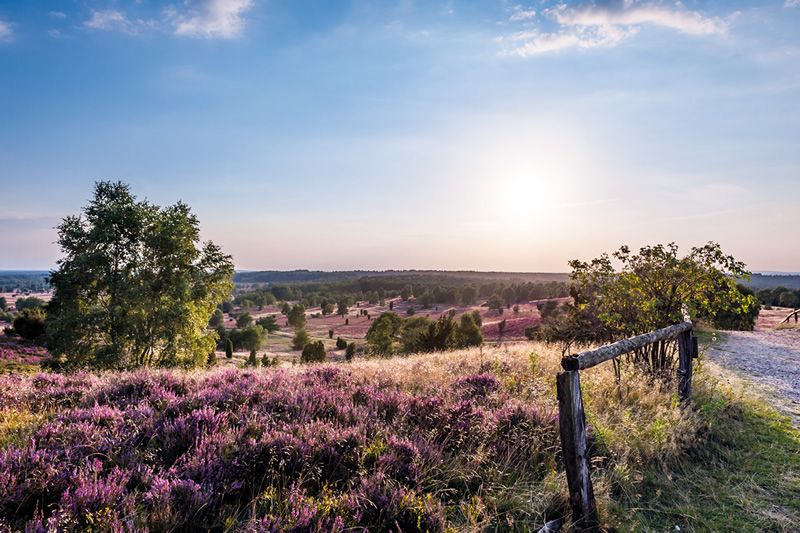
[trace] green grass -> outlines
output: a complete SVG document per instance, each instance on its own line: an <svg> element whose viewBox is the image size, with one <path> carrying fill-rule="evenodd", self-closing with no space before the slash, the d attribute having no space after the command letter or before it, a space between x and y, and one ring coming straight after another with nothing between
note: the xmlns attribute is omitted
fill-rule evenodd
<svg viewBox="0 0 800 533"><path fill-rule="evenodd" d="M676 526L682 531L797 531L800 526L800 431L792 427L788 419L777 412L759 398L743 396L718 384L705 383L698 386L694 396L694 405L705 427L705 438L679 459L660 465L652 465L642 472L643 477L637 498L619 498L613 513L620 517L620 529L626 531L677 531Z"/></svg>

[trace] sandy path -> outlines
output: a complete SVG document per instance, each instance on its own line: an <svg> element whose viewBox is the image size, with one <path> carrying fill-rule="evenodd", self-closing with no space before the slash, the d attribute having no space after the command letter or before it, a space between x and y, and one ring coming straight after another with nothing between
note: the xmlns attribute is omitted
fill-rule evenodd
<svg viewBox="0 0 800 533"><path fill-rule="evenodd" d="M737 371L758 385L763 385L767 393L775 399L775 404L778 409L792 418L795 425L800 427L800 329L745 332L725 332L722 339L706 349L706 353L712 360Z"/></svg>

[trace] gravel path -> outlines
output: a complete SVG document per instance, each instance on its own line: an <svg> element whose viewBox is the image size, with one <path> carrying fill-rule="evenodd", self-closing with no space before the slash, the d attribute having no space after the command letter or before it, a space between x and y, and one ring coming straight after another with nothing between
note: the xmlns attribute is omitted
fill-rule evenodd
<svg viewBox="0 0 800 533"><path fill-rule="evenodd" d="M792 418L794 425L800 427L800 329L789 329L749 332L725 332L724 337L706 349L706 353L712 360L737 371L757 384L765 386L778 409Z"/></svg>

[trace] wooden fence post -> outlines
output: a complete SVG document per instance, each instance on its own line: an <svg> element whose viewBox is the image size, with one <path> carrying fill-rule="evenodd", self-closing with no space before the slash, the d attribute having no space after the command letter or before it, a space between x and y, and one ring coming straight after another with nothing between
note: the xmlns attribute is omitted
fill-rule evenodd
<svg viewBox="0 0 800 533"><path fill-rule="evenodd" d="M692 361L694 354L694 342L691 329L680 334L677 340L679 353L679 363L678 374L679 380L678 389L680 401L683 402L689 399L691 395L692 383Z"/></svg>
<svg viewBox="0 0 800 533"><path fill-rule="evenodd" d="M579 531L599 531L599 523L588 463L584 413L581 394L579 372L574 370L557 373L557 393L559 408L559 417L560 435L570 497L574 526Z"/></svg>

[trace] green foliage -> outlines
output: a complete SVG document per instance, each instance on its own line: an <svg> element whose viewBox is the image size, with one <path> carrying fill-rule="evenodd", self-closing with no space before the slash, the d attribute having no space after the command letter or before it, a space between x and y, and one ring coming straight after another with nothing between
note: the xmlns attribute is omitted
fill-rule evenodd
<svg viewBox="0 0 800 533"><path fill-rule="evenodd" d="M356 346L354 342L350 342L352 343L347 344L345 355L345 359L348 361L352 360L355 354L356 350Z"/></svg>
<svg viewBox="0 0 800 533"><path fill-rule="evenodd" d="M216 354L214 351L210 351L207 356L206 362L206 366L207 368L211 368L216 365L217 361L216 358Z"/></svg>
<svg viewBox="0 0 800 533"><path fill-rule="evenodd" d="M492 294L494 295L490 296L485 305L491 310L496 310L499 314L503 313L504 306L504 302L502 298L496 294Z"/></svg>
<svg viewBox="0 0 800 533"><path fill-rule="evenodd" d="M238 333L237 338L233 339L236 344L248 350L252 351L260 349L263 345L266 337L266 333L262 327L258 325L254 325L241 329Z"/></svg>
<svg viewBox="0 0 800 533"><path fill-rule="evenodd" d="M346 341L340 337L337 337L336 344L336 348L342 350L340 349L345 349L348 345Z"/></svg>
<svg viewBox="0 0 800 533"><path fill-rule="evenodd" d="M306 324L307 319L305 313L306 310L304 305L298 303L298 304L293 305L287 315L288 324L296 329L304 328Z"/></svg>
<svg viewBox="0 0 800 533"><path fill-rule="evenodd" d="M224 315L221 309L215 308L214 312L209 320L208 327L215 329L224 324Z"/></svg>
<svg viewBox="0 0 800 533"><path fill-rule="evenodd" d="M499 337L501 340L503 336L506 328L506 319L504 319L498 324L498 329Z"/></svg>
<svg viewBox="0 0 800 533"><path fill-rule="evenodd" d="M415 315L416 312L414 307L412 306L408 306L406 313L408 316L412 316Z"/></svg>
<svg viewBox="0 0 800 533"><path fill-rule="evenodd" d="M343 317L348 314L348 308L349 302L346 300L340 300L337 304L337 314L342 317Z"/></svg>
<svg viewBox="0 0 800 533"><path fill-rule="evenodd" d="M314 341L306 344L303 348L301 356L301 362L304 363L325 362L326 358L326 354L324 345L322 341Z"/></svg>
<svg viewBox="0 0 800 533"><path fill-rule="evenodd" d="M35 309L44 307L45 302L39 298L32 296L28 297L18 298L15 303L15 307L17 311L22 311L28 309Z"/></svg>
<svg viewBox="0 0 800 533"><path fill-rule="evenodd" d="M400 292L400 296L403 301L408 301L408 300L412 295L412 289L410 285L407 285L402 288Z"/></svg>
<svg viewBox="0 0 800 533"><path fill-rule="evenodd" d="M458 347L480 346L483 342L483 338L480 325L475 319L476 312L463 314L460 318L459 324L456 333L456 340ZM481 316L477 313L479 321Z"/></svg>
<svg viewBox="0 0 800 533"><path fill-rule="evenodd" d="M247 312L245 312L236 317L236 324L238 328L244 328L249 326L253 324L252 316Z"/></svg>
<svg viewBox="0 0 800 533"><path fill-rule="evenodd" d="M251 349L248 360L247 361L247 366L256 367L258 366L257 354L255 349Z"/></svg>
<svg viewBox="0 0 800 533"><path fill-rule="evenodd" d="M403 324L403 318L392 312L387 312L381 314L371 325L367 333L366 338L367 343L370 353L381 355L386 355L391 354L394 350L394 343L397 339Z"/></svg>
<svg viewBox="0 0 800 533"><path fill-rule="evenodd" d="M331 302L325 302L325 303L321 305L321 311L323 315L329 315L333 313L334 311L334 304Z"/></svg>
<svg viewBox="0 0 800 533"><path fill-rule="evenodd" d="M281 312L284 316L288 316L292 309L291 305L287 302L283 302L281 305Z"/></svg>
<svg viewBox="0 0 800 533"><path fill-rule="evenodd" d="M425 317L421 316L417 317L416 316L405 320L399 333L401 350L405 353L415 353L427 351L423 343L423 338L427 333L432 321Z"/></svg>
<svg viewBox="0 0 800 533"><path fill-rule="evenodd" d="M7 301L5 297L0 296L0 311L6 311L8 307L7 305Z"/></svg>
<svg viewBox="0 0 800 533"><path fill-rule="evenodd" d="M462 289L461 294L461 300L464 305L473 305L477 299L478 293L477 289L472 285L468 285Z"/></svg>
<svg viewBox="0 0 800 533"><path fill-rule="evenodd" d="M45 312L40 308L27 308L17 314L13 321L13 328L15 333L21 337L28 340L39 340L45 334Z"/></svg>
<svg viewBox="0 0 800 533"><path fill-rule="evenodd" d="M232 289L233 262L211 242L200 244L199 222L187 205L180 203L163 208L135 198L123 183L100 182L95 185L94 197L81 215L66 217L57 230L63 256L50 280L54 290L54 296L48 307L47 325L48 345L52 354L65 359L65 365L72 368L86 366L108 368L147 366L200 366L205 364L207 353L215 347L216 332L206 330L208 320L217 304L229 295Z"/></svg>
<svg viewBox="0 0 800 533"><path fill-rule="evenodd" d="M729 309L723 309L717 312L712 321L714 327L718 329L727 330L752 330L760 312L761 308L760 302L756 297L755 304L744 310L739 310L733 311ZM748 287L742 284L737 284L738 290L744 295L755 295L754 291Z"/></svg>
<svg viewBox="0 0 800 533"><path fill-rule="evenodd" d="M225 338L225 352L226 358L231 359L233 355L233 344L231 339L227 338L226 340Z"/></svg>
<svg viewBox="0 0 800 533"><path fill-rule="evenodd" d="M271 333L278 331L279 327L274 316L269 315L259 318L256 322L256 324L262 327L266 332Z"/></svg>
<svg viewBox="0 0 800 533"><path fill-rule="evenodd" d="M293 350L302 350L309 341L309 337L307 331L302 327L297 329L294 336L292 340L292 346Z"/></svg>

